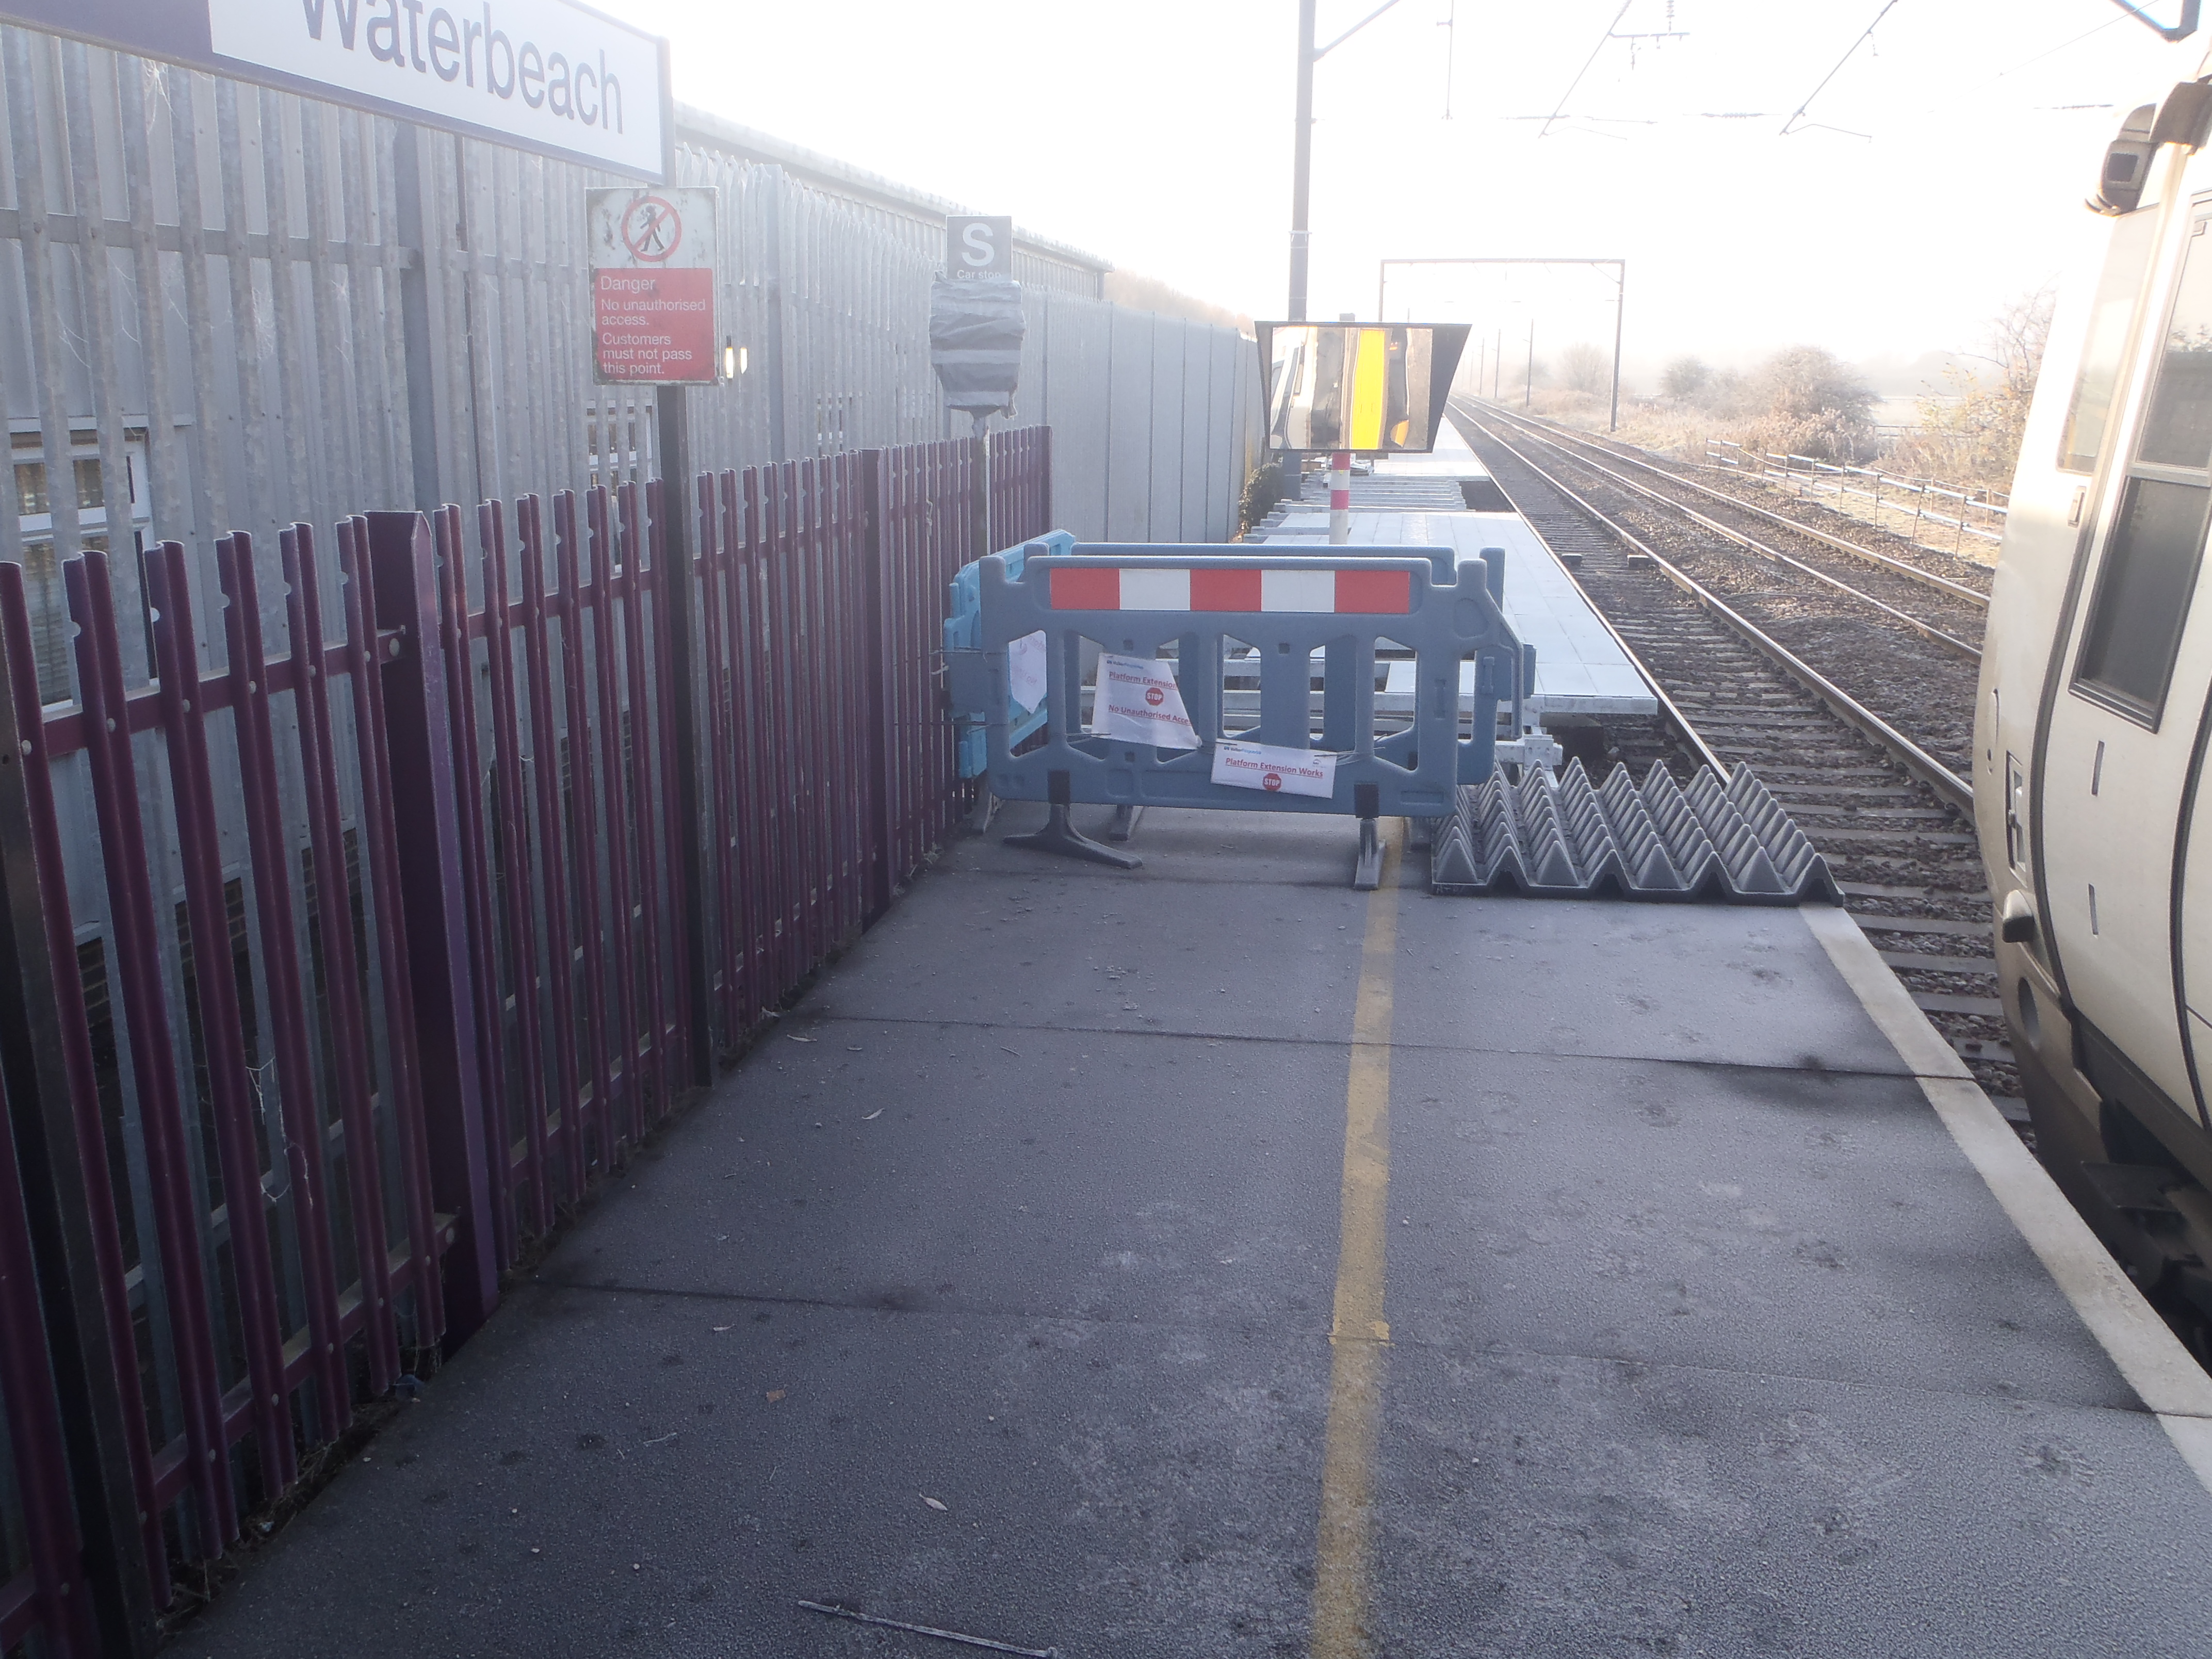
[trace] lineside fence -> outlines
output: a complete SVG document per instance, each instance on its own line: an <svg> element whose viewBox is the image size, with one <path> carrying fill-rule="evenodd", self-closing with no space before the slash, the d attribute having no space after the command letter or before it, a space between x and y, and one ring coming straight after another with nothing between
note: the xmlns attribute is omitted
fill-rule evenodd
<svg viewBox="0 0 2212 1659"><path fill-rule="evenodd" d="M173 539L151 550L140 605L99 548L61 562L77 700L42 698L32 592L21 565L0 564L0 1057L12 1133L0 1133L0 1650L26 1659L148 1651L153 1615L198 1583L254 1515L327 1468L362 1406L422 1376L496 1306L501 1279L803 981L884 909L963 805L933 661L947 581L977 553L986 456L963 439L699 474L684 490L633 479L423 514L390 511L218 540L208 602L193 592L194 555ZM988 439L994 542L1017 543L1049 527L1051 434L1033 428ZM125 641L148 651L156 678L131 684Z"/></svg>
<svg viewBox="0 0 2212 1659"><path fill-rule="evenodd" d="M1828 495L1866 503L1866 509L1844 508L1934 548L1926 538L1948 533L1948 551L1966 554L1968 539L1994 545L2002 543L2008 506L2007 492L1951 485L1929 478L1906 478L1874 469L1844 465L1799 455L1766 452L1721 439L1708 441L1705 459L1711 466L1795 486L1799 495Z"/></svg>

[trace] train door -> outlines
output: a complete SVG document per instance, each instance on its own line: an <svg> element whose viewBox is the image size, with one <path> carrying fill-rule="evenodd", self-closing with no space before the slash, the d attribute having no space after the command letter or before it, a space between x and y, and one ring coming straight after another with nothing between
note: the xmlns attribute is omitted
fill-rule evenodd
<svg viewBox="0 0 2212 1659"><path fill-rule="evenodd" d="M2183 986L2177 1009L2193 1097L2179 1097L2185 1111L2193 1109L2201 1122L2206 1120L2206 1090L2212 1082L2212 791L2203 788L2208 738L2212 738L2212 703L2209 703L2199 720L2186 786L2179 844L2184 860L2174 878L2179 926L2178 961Z"/></svg>
<svg viewBox="0 0 2212 1659"><path fill-rule="evenodd" d="M2212 202L2197 202L2186 225L2164 328L2151 330L2148 391L2122 466L2116 469L2075 635L2061 664L2039 787L2049 937L2063 960L2067 991L2079 1012L2178 1107L2202 1120L2175 992L2182 919L2175 877L2184 810L2212 664L2212 617L2191 616L2212 501ZM2197 971L2212 975L2212 933ZM2191 921L2212 921L2212 908L2199 907ZM2212 982L2202 997L2212 1012Z"/></svg>

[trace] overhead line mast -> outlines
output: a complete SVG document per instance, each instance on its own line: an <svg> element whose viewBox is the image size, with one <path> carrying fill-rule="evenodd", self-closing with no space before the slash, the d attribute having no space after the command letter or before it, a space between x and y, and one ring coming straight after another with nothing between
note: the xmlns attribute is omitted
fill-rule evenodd
<svg viewBox="0 0 2212 1659"><path fill-rule="evenodd" d="M1291 267L1286 319L1294 322L1306 319L1308 306L1311 138L1314 64L1398 3L1398 0L1386 0L1326 46L1315 47L1316 0L1300 0L1294 150L1294 171L1291 236Z"/></svg>

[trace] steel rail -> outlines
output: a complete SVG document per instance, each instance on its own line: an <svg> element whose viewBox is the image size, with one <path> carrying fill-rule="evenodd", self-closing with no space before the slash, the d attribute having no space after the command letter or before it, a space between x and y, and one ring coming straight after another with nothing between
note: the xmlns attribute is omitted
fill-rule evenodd
<svg viewBox="0 0 2212 1659"><path fill-rule="evenodd" d="M1978 647L1736 530L1590 459L1574 453L1539 430L1533 434L1563 453L1571 462L1602 475L1620 488L1665 507L1736 545L1796 570L1890 617L1936 643L1978 662L1982 655Z"/></svg>
<svg viewBox="0 0 2212 1659"><path fill-rule="evenodd" d="M1533 427L1555 444L1562 437L1688 488L1723 503L1765 519L1778 526L1986 609L1989 604L1988 593L1802 522L1644 459L1600 444L1597 441L1507 411L1490 410L1521 426Z"/></svg>
<svg viewBox="0 0 2212 1659"><path fill-rule="evenodd" d="M1592 599L1589 610L1644 681L1650 687L1668 717L1678 726L1701 760L1723 779L1733 770L1677 705L1652 670ZM1571 488L1522 458L1550 485L1629 547L1628 559L1649 559L1664 566L1665 562L1625 526L1618 525ZM1571 566L1563 560L1559 561L1580 586ZM1535 529L1524 512L1521 516Z"/></svg>
<svg viewBox="0 0 2212 1659"><path fill-rule="evenodd" d="M1838 717L1887 752L1948 805L1971 818L1974 809L1972 786L1914 740L1832 682L1607 514L1593 507L1509 441L1469 415L1468 419L1548 485L1565 495L1624 544L1637 549L1682 591L1747 641ZM1679 720L1683 718L1647 670L1646 677ZM1711 748L1685 720L1684 728L1701 750ZM1495 479L1510 500L1513 493ZM1525 520L1529 515L1515 503Z"/></svg>

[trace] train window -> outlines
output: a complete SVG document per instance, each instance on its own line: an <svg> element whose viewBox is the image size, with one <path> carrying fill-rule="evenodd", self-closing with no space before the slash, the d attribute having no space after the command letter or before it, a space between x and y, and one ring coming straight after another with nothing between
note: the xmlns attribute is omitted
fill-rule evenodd
<svg viewBox="0 0 2212 1659"><path fill-rule="evenodd" d="M2058 461L2061 470L2093 473L2106 438L2130 325L2148 262L2156 213L2146 211L2124 216L2117 224L2096 294L2081 364L2075 384Z"/></svg>
<svg viewBox="0 0 2212 1659"><path fill-rule="evenodd" d="M2197 469L2212 466L2212 239L2205 236L2207 221L2201 219L2195 224L2167 328L2137 451L2137 459L2144 464Z"/></svg>
<svg viewBox="0 0 2212 1659"><path fill-rule="evenodd" d="M2212 490L2201 486L2136 477L2130 479L2100 568L2075 677L2075 689L2154 729L2160 718L2201 558Z"/></svg>

